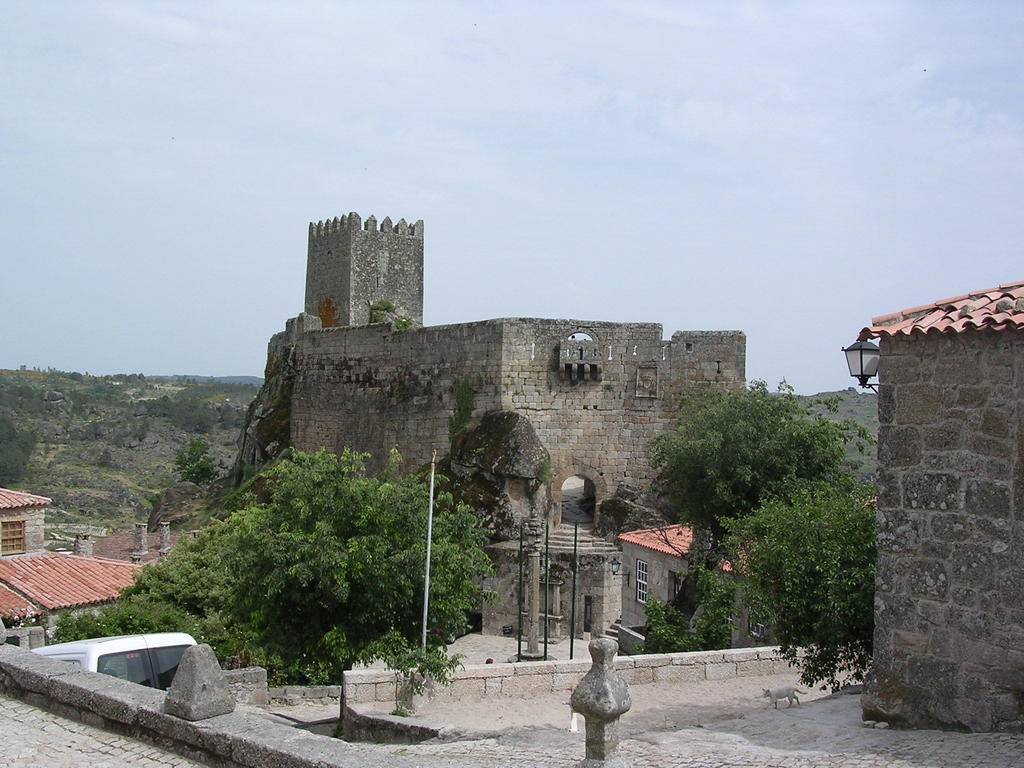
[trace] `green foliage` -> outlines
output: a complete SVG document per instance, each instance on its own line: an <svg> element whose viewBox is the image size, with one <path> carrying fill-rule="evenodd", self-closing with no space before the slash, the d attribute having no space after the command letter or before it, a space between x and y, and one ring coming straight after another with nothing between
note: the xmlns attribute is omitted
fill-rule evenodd
<svg viewBox="0 0 1024 768"><path fill-rule="evenodd" d="M209 443L198 437L190 440L187 448L180 450L175 454L174 461L175 470L182 480L202 485L211 482L217 478L218 474L213 460L209 453Z"/></svg>
<svg viewBox="0 0 1024 768"><path fill-rule="evenodd" d="M0 482L11 483L20 480L24 474L29 459L36 443L35 435L30 430L18 430L12 420L4 416L0 416Z"/></svg>
<svg viewBox="0 0 1024 768"><path fill-rule="evenodd" d="M413 321L408 317L395 314L395 307L393 303L387 300L381 300L369 304L369 323L378 323L391 322L397 331L407 330L413 327Z"/></svg>
<svg viewBox="0 0 1024 768"><path fill-rule="evenodd" d="M652 458L660 486L669 496L683 521L711 531L716 541L724 531L724 521L750 513L764 498L785 492L801 483L833 479L841 476L845 444L851 440L863 445L871 441L866 431L851 421L834 422L821 415L811 415L806 404L784 382L777 393L770 392L763 381L753 381L747 389L727 392L711 389L684 399L675 430L653 441Z"/></svg>
<svg viewBox="0 0 1024 768"><path fill-rule="evenodd" d="M449 656L443 645L429 645L425 648L404 637L398 632L392 631L370 644L365 654L367 658L381 659L396 674L396 707L392 714L402 716L412 714L402 696L414 696L422 694L425 690L427 681L431 680L441 685L449 685L455 670L462 666L463 655L459 654Z"/></svg>
<svg viewBox="0 0 1024 768"><path fill-rule="evenodd" d="M342 671L356 662L377 658L398 641L381 642L383 637L401 637L411 646L420 635L428 489L420 477L397 478L393 471L400 459L395 453L388 470L375 477L366 476L362 455L295 452L261 475L260 500L251 491L239 496L240 507L226 520L205 529L196 540L177 545L165 562L147 566L134 585L124 592L125 608L119 603L102 610L90 628L117 634L137 626L178 626L211 644L220 656L239 655L268 667L274 682L321 684L338 681ZM465 614L480 602L478 579L490 571L482 546L486 539L470 509L453 503L449 494L436 497L432 549L430 626L445 637L464 628ZM434 656L421 660L425 672L438 671ZM67 633L86 631L69 621Z"/></svg>
<svg viewBox="0 0 1024 768"><path fill-rule="evenodd" d="M734 614L736 588L732 578L718 571L700 567L697 580L700 607L691 619L672 606L650 599L645 606L647 621L644 648L645 653L669 653L729 648L731 644L732 626L731 620Z"/></svg>
<svg viewBox="0 0 1024 768"><path fill-rule="evenodd" d="M820 484L795 490L785 499L778 498L767 501L751 515L731 523L729 546L742 573L747 579L747 599L763 620L774 625L783 657L796 661L797 649L804 649L801 681L808 685L824 684L836 689L847 678L861 680L872 655L875 558L873 488L846 481L835 484Z"/></svg>
<svg viewBox="0 0 1024 768"><path fill-rule="evenodd" d="M452 414L449 418L449 436L452 441L464 430L471 420L475 404L476 391L473 380L463 379L457 382L455 386L455 406Z"/></svg>
<svg viewBox="0 0 1024 768"><path fill-rule="evenodd" d="M538 479L545 484L550 483L552 479L553 468L550 456L546 456L541 463L538 474Z"/></svg>

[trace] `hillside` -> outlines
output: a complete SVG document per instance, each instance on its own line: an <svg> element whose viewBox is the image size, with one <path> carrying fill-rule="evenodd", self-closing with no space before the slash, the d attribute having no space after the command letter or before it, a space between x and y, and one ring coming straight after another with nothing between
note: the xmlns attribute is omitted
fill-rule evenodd
<svg viewBox="0 0 1024 768"><path fill-rule="evenodd" d="M95 533L130 530L134 521L148 518L152 497L178 481L173 469L173 456L196 436L210 443L210 453L223 473L231 466L246 409L257 390L253 384L179 377L146 378L140 374L96 376L60 371L0 370L0 443L0 484L53 498L47 517L47 534L73 538L73 533L90 528ZM18 442L29 449L27 463L19 468Z"/></svg>
<svg viewBox="0 0 1024 768"><path fill-rule="evenodd" d="M861 391L851 387L837 392L825 392L803 398L811 403L811 411L835 420L851 419L858 424L866 428L872 437L877 437L879 425L876 394L869 391ZM846 457L848 466L858 477L867 482L873 482L877 471L876 446L870 444L862 454L853 444L847 446ZM830 412L822 403L829 399L836 399L837 408L835 413Z"/></svg>

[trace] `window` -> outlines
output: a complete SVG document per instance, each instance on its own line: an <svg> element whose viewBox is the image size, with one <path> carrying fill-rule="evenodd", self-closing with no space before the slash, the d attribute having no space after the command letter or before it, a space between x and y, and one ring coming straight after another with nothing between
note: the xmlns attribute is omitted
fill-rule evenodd
<svg viewBox="0 0 1024 768"><path fill-rule="evenodd" d="M638 559L636 561L636 599L638 602L645 603L647 599L648 587L648 562Z"/></svg>
<svg viewBox="0 0 1024 768"><path fill-rule="evenodd" d="M152 683L148 664L145 657L145 649L125 652L108 654L99 657L97 665L97 672L109 675L143 685L152 687Z"/></svg>
<svg viewBox="0 0 1024 768"><path fill-rule="evenodd" d="M166 691L170 686L184 652L189 646L169 646L153 648L150 652L157 679L157 687Z"/></svg>
<svg viewBox="0 0 1024 768"><path fill-rule="evenodd" d="M0 525L0 555L5 555L25 553L25 521L3 521Z"/></svg>

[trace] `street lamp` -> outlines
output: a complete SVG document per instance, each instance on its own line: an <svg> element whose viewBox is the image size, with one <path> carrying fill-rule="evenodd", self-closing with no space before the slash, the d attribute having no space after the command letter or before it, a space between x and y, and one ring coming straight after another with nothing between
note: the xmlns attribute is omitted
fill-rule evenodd
<svg viewBox="0 0 1024 768"><path fill-rule="evenodd" d="M877 387L873 384L869 383L869 379L877 375L880 356L879 347L874 343L867 341L858 341L841 350L845 353L851 376L857 379L861 387L869 388L877 392Z"/></svg>

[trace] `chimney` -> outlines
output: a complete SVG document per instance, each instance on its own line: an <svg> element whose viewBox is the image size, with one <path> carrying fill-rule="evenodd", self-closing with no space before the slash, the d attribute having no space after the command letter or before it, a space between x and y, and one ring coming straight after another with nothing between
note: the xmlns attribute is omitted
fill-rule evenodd
<svg viewBox="0 0 1024 768"><path fill-rule="evenodd" d="M165 521L160 523L158 528L159 536L159 560L165 560L171 549L171 544L170 523Z"/></svg>
<svg viewBox="0 0 1024 768"><path fill-rule="evenodd" d="M74 545L73 554L85 557L93 557L93 542L89 533L80 533L76 535Z"/></svg>
<svg viewBox="0 0 1024 768"><path fill-rule="evenodd" d="M136 563L140 563L146 556L148 552L148 539L147 522L135 523L135 539L134 550L130 553L131 562Z"/></svg>

